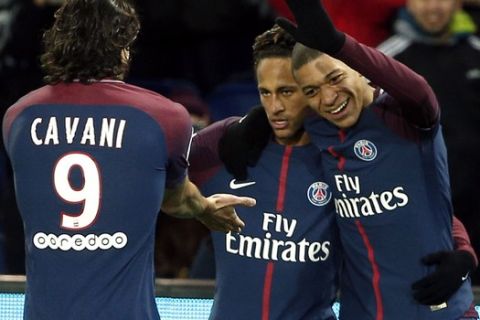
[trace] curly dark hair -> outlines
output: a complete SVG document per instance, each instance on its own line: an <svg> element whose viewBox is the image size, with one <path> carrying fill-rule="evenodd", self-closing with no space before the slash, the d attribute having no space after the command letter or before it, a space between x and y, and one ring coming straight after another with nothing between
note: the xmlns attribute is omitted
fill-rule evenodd
<svg viewBox="0 0 480 320"><path fill-rule="evenodd" d="M287 32L279 26L275 24L272 28L266 31L260 35L256 37L253 46L253 63L255 71L261 59L275 57L291 57L294 46L296 42L294 38Z"/></svg>
<svg viewBox="0 0 480 320"><path fill-rule="evenodd" d="M83 83L88 83L92 81L106 78L117 79L123 79L128 70L130 62L129 51L140 29L140 22L134 7L126 0L68 0L55 12L55 21L52 27L44 33L43 39L45 52L41 57L42 68L46 74L44 80L51 85L60 82L70 82L77 80Z"/></svg>

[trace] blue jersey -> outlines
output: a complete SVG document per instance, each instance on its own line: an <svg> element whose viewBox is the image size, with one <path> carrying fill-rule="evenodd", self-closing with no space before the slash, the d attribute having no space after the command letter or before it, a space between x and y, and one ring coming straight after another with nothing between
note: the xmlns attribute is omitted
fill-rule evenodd
<svg viewBox="0 0 480 320"><path fill-rule="evenodd" d="M216 264L216 291L210 319L244 320L249 319L336 319L331 307L336 297L340 251L332 204L330 187L324 182L318 150L312 145L298 147L284 146L271 142L266 148L256 166L249 169L249 180L237 181L221 166L216 158L216 139L204 134L211 126L194 138L192 144L190 177L194 181L202 180L201 189L204 194L227 193L256 198L258 204L254 208L238 207L237 212L246 225L240 234L212 232ZM202 178L197 176L201 170Z"/></svg>
<svg viewBox="0 0 480 320"><path fill-rule="evenodd" d="M342 278L340 316L342 320L371 319L397 320L458 319L470 308L473 298L470 282L466 281L453 297L441 307L422 306L414 301L411 288L412 283L433 272L435 267L428 267L420 263L421 258L436 251L453 249L452 230L452 218L446 152L438 119L436 101L431 90L423 79L397 62L355 42L352 38L348 39L338 58L345 61L375 83L388 88L388 93L377 90L374 102L363 111L357 123L351 128L341 130L321 118L312 117L307 120L306 127L313 141L322 151L322 161L328 184L332 186L335 210L345 256L345 266ZM433 123L430 127L421 130L419 123Z"/></svg>
<svg viewBox="0 0 480 320"><path fill-rule="evenodd" d="M24 318L40 320L89 319L159 319L154 294L153 255L155 224L162 201L165 186L174 187L185 179L187 166L186 155L190 143L191 127L189 115L183 107L155 93L117 81L102 81L87 85L76 83L45 86L25 96L7 111L3 124L5 145L13 167L17 201L24 222L25 234L27 282Z"/></svg>

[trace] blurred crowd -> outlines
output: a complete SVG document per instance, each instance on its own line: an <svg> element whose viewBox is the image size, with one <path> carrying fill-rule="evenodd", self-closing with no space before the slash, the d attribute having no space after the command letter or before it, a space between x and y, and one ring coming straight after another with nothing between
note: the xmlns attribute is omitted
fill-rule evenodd
<svg viewBox="0 0 480 320"><path fill-rule="evenodd" d="M276 16L292 17L282 0L135 0L141 18L142 28L133 51L133 62L126 81L160 93L184 105L190 112L196 131L212 122L233 115L242 115L259 102L251 61L251 47L255 36L270 28ZM480 179L480 44L479 34L480 16L480 0L466 0L450 14L447 9L428 16L428 8L419 9L406 6L407 0L323 0L324 4L338 28L370 46L378 46L385 54L393 56L427 78L438 95L442 109L442 122L449 155L454 211L466 227L476 251L480 255L480 201L476 193ZM0 115L22 95L42 85L42 74L39 66L42 32L53 22L53 14L62 0L0 0ZM194 260L200 246L210 246L207 230L194 220L178 220L161 214L157 224L156 267L157 277L184 278L191 276L212 277L209 267ZM25 273L22 224L15 202L11 170L2 145L0 149L0 273L21 274ZM480 276L478 272L473 278L475 285L480 285ZM432 0L422 0L426 6Z"/></svg>

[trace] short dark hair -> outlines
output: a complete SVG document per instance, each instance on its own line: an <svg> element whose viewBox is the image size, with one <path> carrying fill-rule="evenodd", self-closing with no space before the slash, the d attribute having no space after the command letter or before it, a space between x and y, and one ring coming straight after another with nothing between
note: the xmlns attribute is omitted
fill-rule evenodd
<svg viewBox="0 0 480 320"><path fill-rule="evenodd" d="M275 24L272 28L268 30L256 37L253 46L253 61L254 69L256 69L260 61L265 58L279 57L290 58L292 53L293 48L296 42L292 36L279 26Z"/></svg>
<svg viewBox="0 0 480 320"><path fill-rule="evenodd" d="M293 70L297 70L299 69L306 64L314 60L320 56L325 53L318 50L310 48L300 43L296 43L292 51L292 68Z"/></svg>
<svg viewBox="0 0 480 320"><path fill-rule="evenodd" d="M106 78L123 79L129 67L129 59L122 58L122 50L128 50L136 38L140 28L140 23L134 7L126 0L66 0L62 6L55 12L55 21L52 27L43 34L44 52L41 58L42 68L46 74L44 80L48 83L52 84L60 82L71 82L77 79L83 83L88 83L93 80Z"/></svg>

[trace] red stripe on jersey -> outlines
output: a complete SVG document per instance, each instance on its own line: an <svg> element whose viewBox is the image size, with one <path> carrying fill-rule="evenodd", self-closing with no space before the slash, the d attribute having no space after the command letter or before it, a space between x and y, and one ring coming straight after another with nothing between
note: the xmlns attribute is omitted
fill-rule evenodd
<svg viewBox="0 0 480 320"><path fill-rule="evenodd" d="M336 158L338 158L339 163L338 161L337 167L339 170L343 170L345 165L346 160L344 156L341 155L334 150L333 146L331 146L327 149L330 154Z"/></svg>
<svg viewBox="0 0 480 320"><path fill-rule="evenodd" d="M338 169L342 171L344 170L346 160L345 157L341 156L340 156L338 165L337 166Z"/></svg>
<svg viewBox="0 0 480 320"><path fill-rule="evenodd" d="M276 210L279 214L280 213L282 212L284 208L284 204L286 187L287 178L289 162L290 157L293 149L292 146L286 146L283 157L281 170L279 180L279 185L277 199Z"/></svg>
<svg viewBox="0 0 480 320"><path fill-rule="evenodd" d="M339 154L334 150L333 146L329 146L328 148L328 152L333 156L336 158L340 157L339 156Z"/></svg>
<svg viewBox="0 0 480 320"><path fill-rule="evenodd" d="M337 164L337 168L340 170L344 170L346 159L344 156L340 155L339 156L339 163ZM338 133L340 142L342 143L344 142L346 138L346 134L344 130L342 129L340 129Z"/></svg>
<svg viewBox="0 0 480 320"><path fill-rule="evenodd" d="M284 204L286 188L288 172L289 162L290 157L293 149L292 146L286 146L283 157L279 180L279 185L277 197L276 209L277 213L282 213L284 208ZM274 267L274 263L270 261L267 264L265 277L264 282L263 296L262 307L262 320L269 320L270 314L270 305L271 291L273 275Z"/></svg>
<svg viewBox="0 0 480 320"><path fill-rule="evenodd" d="M356 220L355 222L359 232L367 249L369 261L373 271L372 284L374 291L377 309L375 320L384 320L383 303L379 285L380 279L380 274L378 266L375 260L375 256L373 248L369 240L365 230L363 226L359 220Z"/></svg>
<svg viewBox="0 0 480 320"><path fill-rule="evenodd" d="M274 263L270 261L270 262L267 263L266 271L264 283L263 297L262 306L262 320L269 320L270 312L270 302L271 290L273 275L274 267Z"/></svg>
<svg viewBox="0 0 480 320"><path fill-rule="evenodd" d="M346 138L346 134L344 130L342 128L338 133L341 144L342 143L344 142Z"/></svg>

